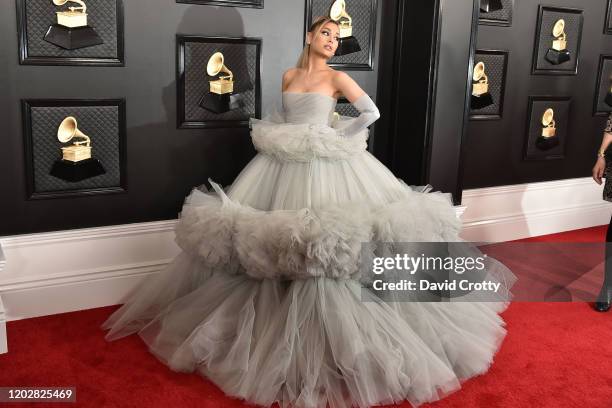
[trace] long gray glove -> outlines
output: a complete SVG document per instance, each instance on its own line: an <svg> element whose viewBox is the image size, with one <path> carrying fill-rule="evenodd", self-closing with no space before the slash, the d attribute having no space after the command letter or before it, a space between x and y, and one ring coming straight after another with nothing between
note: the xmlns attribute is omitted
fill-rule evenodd
<svg viewBox="0 0 612 408"><path fill-rule="evenodd" d="M361 114L350 124L339 131L339 134L346 137L350 137L367 128L371 124L380 118L380 113L376 105L367 93L366 93L354 101L352 104Z"/></svg>

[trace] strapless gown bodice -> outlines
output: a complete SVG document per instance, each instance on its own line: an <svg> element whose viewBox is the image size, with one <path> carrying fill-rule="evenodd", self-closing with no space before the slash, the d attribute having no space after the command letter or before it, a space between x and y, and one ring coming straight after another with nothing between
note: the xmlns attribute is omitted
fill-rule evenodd
<svg viewBox="0 0 612 408"><path fill-rule="evenodd" d="M282 92L282 99L286 122L295 123L302 123L326 125L330 125L333 119L333 115L337 102L335 98L324 94L312 92L305 93L289 92Z"/></svg>

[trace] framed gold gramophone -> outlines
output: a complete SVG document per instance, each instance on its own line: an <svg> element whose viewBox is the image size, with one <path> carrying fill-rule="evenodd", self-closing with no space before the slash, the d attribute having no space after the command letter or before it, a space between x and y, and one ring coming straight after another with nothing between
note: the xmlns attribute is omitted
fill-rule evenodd
<svg viewBox="0 0 612 408"><path fill-rule="evenodd" d="M210 92L217 94L225 94L232 93L234 83L233 78L233 74L224 64L224 55L220 52L215 52L210 58L207 65L207 72L209 76L213 77L218 75L219 73L224 72L229 75L219 76L219 79L210 81Z"/></svg>
<svg viewBox="0 0 612 408"><path fill-rule="evenodd" d="M361 48L357 39L353 35L353 30L352 19L346 10L346 0L335 0L330 8L329 17L339 23L340 36L339 43L335 55L338 56L345 55L361 51Z"/></svg>
<svg viewBox="0 0 612 408"><path fill-rule="evenodd" d="M88 25L87 16L87 7L83 0L53 0L53 4L57 6L62 6L68 3L75 3L79 6L69 6L68 10L56 12L57 22L49 27L44 37L44 40L65 49L72 50L101 44L104 42L94 29Z"/></svg>
<svg viewBox="0 0 612 408"><path fill-rule="evenodd" d="M208 76L213 77L219 76L218 79L209 80L209 91L202 96L199 102L199 106L216 114L228 112L232 109L230 97L234 91L234 77L232 71L228 69L224 62L224 55L220 52L216 52L209 58L206 69ZM225 72L226 75L218 75Z"/></svg>
<svg viewBox="0 0 612 408"><path fill-rule="evenodd" d="M535 143L537 147L541 150L547 150L553 148L559 144L559 139L556 135L556 123L554 117L554 110L551 108L547 108L543 114L541 120L542 127L541 134L537 139Z"/></svg>
<svg viewBox="0 0 612 408"><path fill-rule="evenodd" d="M480 61L474 67L473 75L471 99L470 105L472 109L481 109L494 104L492 96L489 91L489 81L485 71L485 66L484 62Z"/></svg>
<svg viewBox="0 0 612 408"><path fill-rule="evenodd" d="M503 9L503 5L501 1L502 0L480 0L480 11L483 13L489 13Z"/></svg>
<svg viewBox="0 0 612 408"><path fill-rule="evenodd" d="M567 35L565 32L565 19L558 19L553 26L552 35L554 39L551 46L545 55L545 59L553 65L558 65L568 61L571 59L571 55L567 47Z"/></svg>
<svg viewBox="0 0 612 408"><path fill-rule="evenodd" d="M543 126L542 131L542 137L552 137L556 135L556 123L554 119L554 111L552 108L548 108L543 114L541 122Z"/></svg>
<svg viewBox="0 0 612 408"><path fill-rule="evenodd" d="M105 169L99 161L91 156L92 150L90 138L78 129L76 117L68 116L60 123L57 133L57 139L62 143L72 142L71 146L62 147L62 158L57 160L52 167L50 174L66 181L75 182L106 173ZM77 138L82 140L72 140Z"/></svg>

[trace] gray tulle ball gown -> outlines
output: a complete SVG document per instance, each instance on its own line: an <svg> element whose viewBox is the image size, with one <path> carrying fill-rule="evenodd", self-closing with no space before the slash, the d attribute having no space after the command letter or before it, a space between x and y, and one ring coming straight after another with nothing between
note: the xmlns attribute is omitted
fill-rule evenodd
<svg viewBox="0 0 612 408"><path fill-rule="evenodd" d="M505 323L499 315L509 304L509 289L516 277L499 262L489 271L490 277L502 283L505 291L499 302L385 302L363 301L361 292L367 281L359 269L361 242L460 241L461 223L454 212L450 195L432 191L431 186L408 186L367 151L368 128L348 137L341 133L357 119L334 116L336 99L321 93L282 93L283 108L261 120L250 119L252 141L259 152L225 190L211 180L212 189L194 188L186 199L176 227L176 242L183 251L159 274L144 281L117 311L103 324L109 341L137 332L155 356L175 371L201 373L229 395L256 405L309 408L364 407L408 401L414 405L439 399L460 387L461 381L487 371L506 333Z"/></svg>

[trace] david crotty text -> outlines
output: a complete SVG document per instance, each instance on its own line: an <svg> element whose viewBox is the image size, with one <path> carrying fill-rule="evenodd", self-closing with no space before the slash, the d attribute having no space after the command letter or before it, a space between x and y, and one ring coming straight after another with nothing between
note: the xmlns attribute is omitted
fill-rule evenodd
<svg viewBox="0 0 612 408"><path fill-rule="evenodd" d="M395 282L386 282L382 280L375 280L373 283L373 288L378 291L391 290L407 291L426 290L435 290L452 291L456 290L479 291L490 291L497 292L501 285L501 283L492 281L472 282L468 280L452 281L445 280L444 282L432 282L424 279L419 281L418 286L416 281L402 280Z"/></svg>

